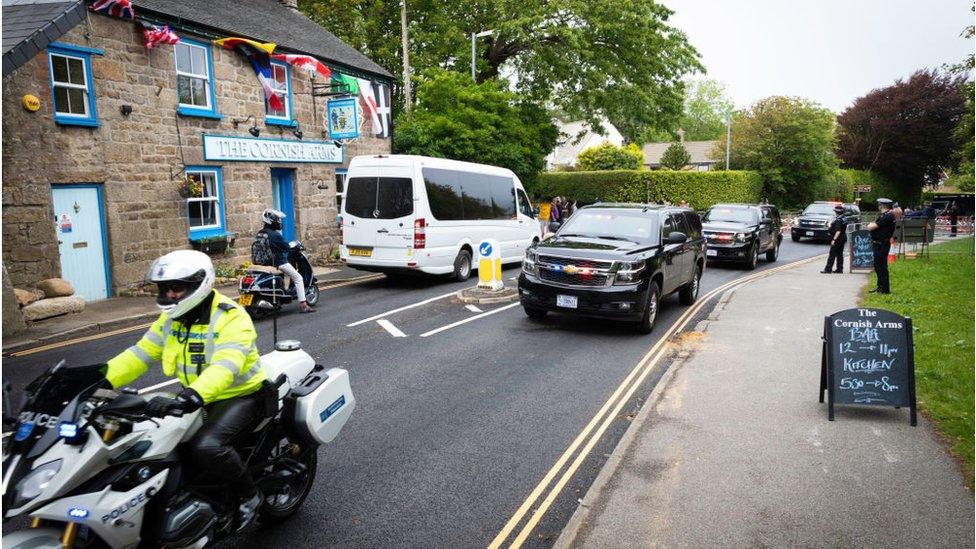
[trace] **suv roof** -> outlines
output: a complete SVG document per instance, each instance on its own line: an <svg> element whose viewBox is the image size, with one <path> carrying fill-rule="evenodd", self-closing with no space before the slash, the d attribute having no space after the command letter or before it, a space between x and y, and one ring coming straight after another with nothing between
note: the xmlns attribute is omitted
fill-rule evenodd
<svg viewBox="0 0 976 549"><path fill-rule="evenodd" d="M766 206L769 207L777 207L772 204L760 204L738 203L715 203L710 207L723 207L746 208L757 208Z"/></svg>
<svg viewBox="0 0 976 549"><path fill-rule="evenodd" d="M605 203L597 203L583 206L579 209L603 208L626 209L638 209L652 211L674 210L691 211L691 208L676 206L668 206L656 204L628 203L616 202L609 202Z"/></svg>

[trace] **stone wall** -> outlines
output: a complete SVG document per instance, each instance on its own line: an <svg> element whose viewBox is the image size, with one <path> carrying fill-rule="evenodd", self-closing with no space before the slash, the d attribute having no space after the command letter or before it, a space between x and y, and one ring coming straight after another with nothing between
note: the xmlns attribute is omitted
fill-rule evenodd
<svg viewBox="0 0 976 549"><path fill-rule="evenodd" d="M325 259L336 244L335 169L346 166L355 154L390 154L390 139L361 138L344 146L344 165L295 163L207 162L203 160L202 133L248 136L249 121L235 128L232 120L254 115L264 137L295 139L290 129L263 124L264 96L252 68L239 53L212 46L216 107L223 120L178 116L173 48L165 45L146 51L137 24L92 14L90 30L84 22L62 37L59 42L104 50L104 56L91 56L99 128L61 126L54 123L46 55L41 54L3 79L3 258L14 286L27 287L42 279L61 275L51 199L52 183L103 183L113 293L139 285L152 259L168 251L189 247L185 201L177 194L176 183L183 166L221 166L226 230L237 234L236 245L214 259L217 263L234 264L249 260L252 235L260 226L260 211L272 205L270 168L294 168L295 235L305 243L315 262ZM323 140L322 117L326 99L314 98L318 117L313 116L310 75L291 68L293 118L299 121L306 140ZM31 113L20 106L21 96L29 93L41 98L41 110ZM364 135L371 135L368 118L360 129ZM121 105L132 105L131 115L121 115Z"/></svg>

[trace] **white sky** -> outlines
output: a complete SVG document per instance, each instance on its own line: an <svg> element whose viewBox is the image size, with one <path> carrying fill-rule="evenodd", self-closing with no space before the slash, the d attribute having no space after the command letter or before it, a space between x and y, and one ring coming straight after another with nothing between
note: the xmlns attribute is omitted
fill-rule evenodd
<svg viewBox="0 0 976 549"><path fill-rule="evenodd" d="M896 79L909 77L915 70L960 62L973 48L973 41L960 38L960 32L974 20L969 0L660 0L675 12L669 22L686 33L691 43L699 52L708 77L722 82L737 108L747 107L759 99L773 95L788 95L809 98L838 113L871 90L892 84Z"/></svg>

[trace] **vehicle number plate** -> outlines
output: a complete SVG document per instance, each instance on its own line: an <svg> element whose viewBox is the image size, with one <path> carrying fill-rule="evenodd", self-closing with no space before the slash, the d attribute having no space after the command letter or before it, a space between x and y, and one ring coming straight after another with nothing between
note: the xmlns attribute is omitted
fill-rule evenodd
<svg viewBox="0 0 976 549"><path fill-rule="evenodd" d="M706 250L706 256L714 257L718 255L718 251L714 249L710 249Z"/></svg>
<svg viewBox="0 0 976 549"><path fill-rule="evenodd" d="M577 296L563 295L557 295L556 305L560 307L571 308L578 308L578 300Z"/></svg>
<svg viewBox="0 0 976 549"><path fill-rule="evenodd" d="M372 252L372 248L364 248L348 247L348 252L350 256L355 256L370 257Z"/></svg>
<svg viewBox="0 0 976 549"><path fill-rule="evenodd" d="M812 231L806 231L806 236L813 236L814 234L814 232Z"/></svg>
<svg viewBox="0 0 976 549"><path fill-rule="evenodd" d="M251 305L253 300L253 294L244 294L239 296L238 301L239 304L246 307Z"/></svg>

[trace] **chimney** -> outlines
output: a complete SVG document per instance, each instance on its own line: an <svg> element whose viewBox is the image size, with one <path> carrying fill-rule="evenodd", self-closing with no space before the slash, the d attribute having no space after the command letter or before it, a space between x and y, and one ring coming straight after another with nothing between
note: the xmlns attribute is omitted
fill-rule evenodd
<svg viewBox="0 0 976 549"><path fill-rule="evenodd" d="M297 12L298 10L298 0L277 0L280 4L288 8Z"/></svg>

